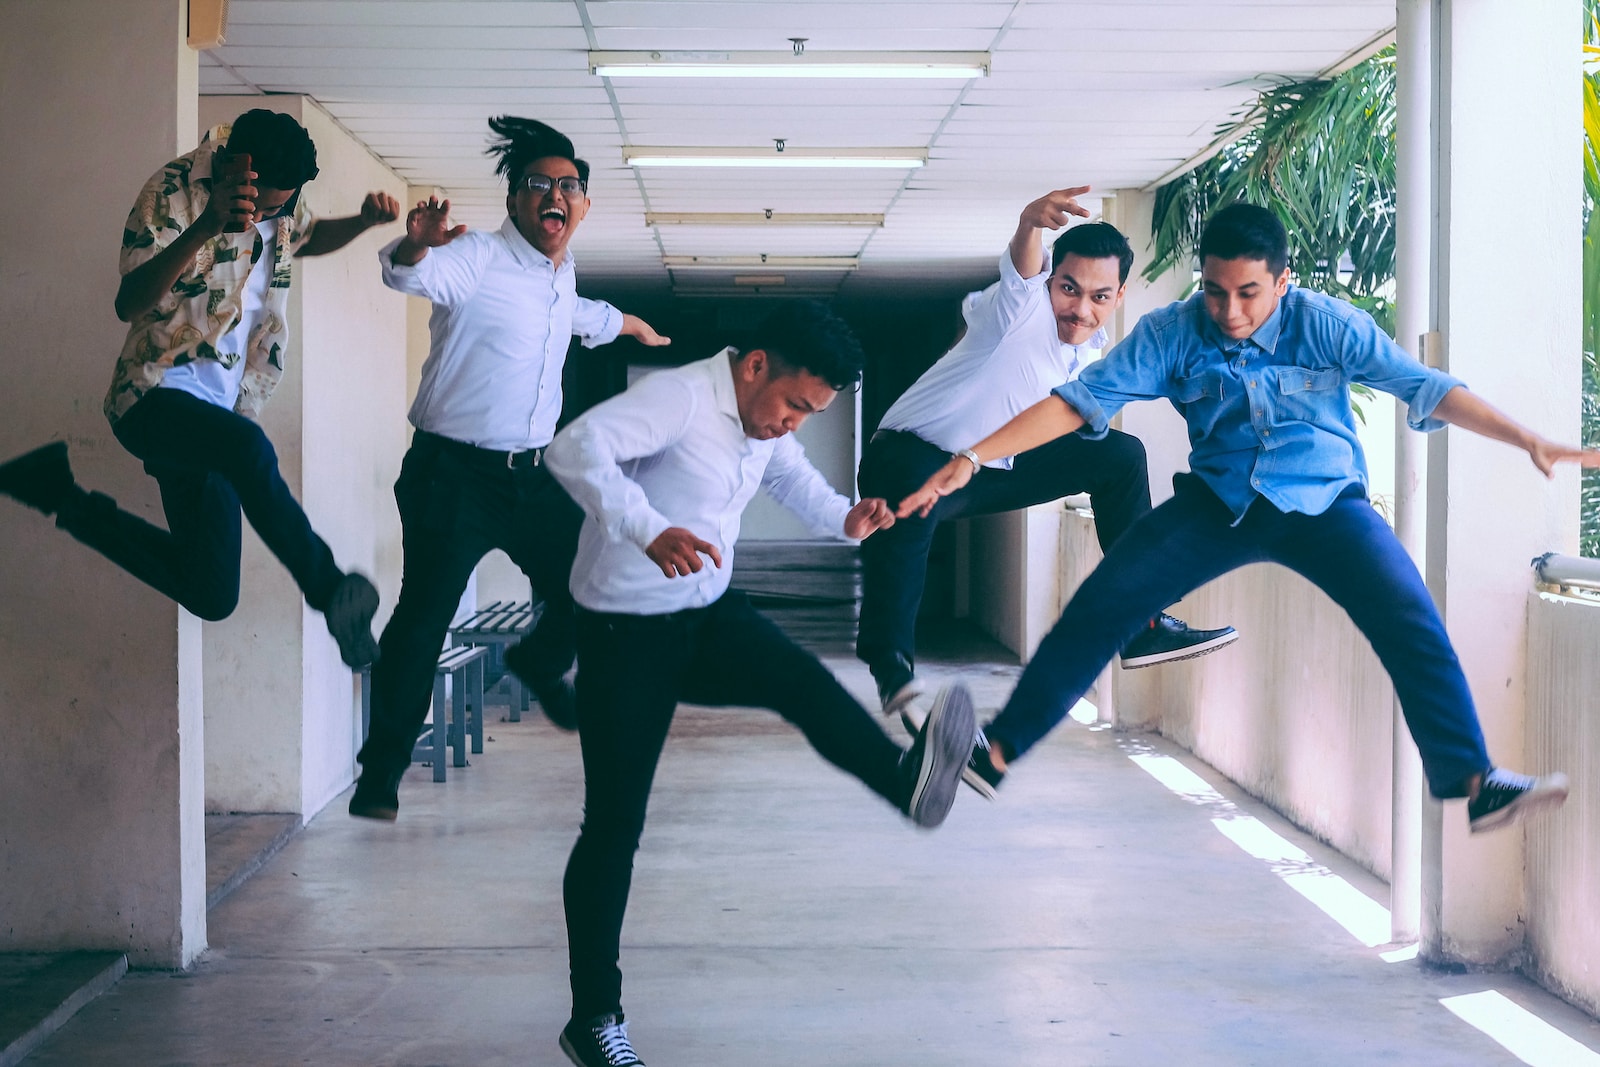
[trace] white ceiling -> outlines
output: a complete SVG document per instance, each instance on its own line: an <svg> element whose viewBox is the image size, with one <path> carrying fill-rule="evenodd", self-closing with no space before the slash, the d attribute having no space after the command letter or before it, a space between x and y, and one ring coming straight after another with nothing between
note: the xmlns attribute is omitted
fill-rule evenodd
<svg viewBox="0 0 1600 1067"><path fill-rule="evenodd" d="M201 56L201 92L308 94L413 185L443 187L459 220L480 228L500 224L504 192L484 154L488 115L512 113L545 120L568 134L591 164L592 209L572 245L586 277L616 283L666 283L661 255L861 256L851 287L924 278L980 280L992 267L1024 204L1048 189L1082 183L1103 190L1142 187L1203 148L1269 74L1303 78L1328 69L1393 26L1395 0L859 0L855 3L767 0L231 0L225 45ZM991 75L974 81L611 79L588 73L588 50L788 50L790 37L807 37L809 50L952 50L992 52ZM623 165L623 145L769 147L779 136L793 146L926 148L930 163L920 171L635 169ZM883 228L645 226L645 212L761 211L885 213ZM728 285L739 272L675 271L678 291ZM786 287L836 288L843 274L790 272Z"/></svg>

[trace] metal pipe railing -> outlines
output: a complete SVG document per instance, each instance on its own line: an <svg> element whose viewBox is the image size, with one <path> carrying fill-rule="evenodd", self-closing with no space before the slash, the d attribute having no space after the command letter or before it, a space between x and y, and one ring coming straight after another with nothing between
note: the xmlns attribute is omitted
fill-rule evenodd
<svg viewBox="0 0 1600 1067"><path fill-rule="evenodd" d="M1531 563L1539 582L1547 585L1590 590L1600 590L1600 559L1577 557L1550 552L1535 558Z"/></svg>

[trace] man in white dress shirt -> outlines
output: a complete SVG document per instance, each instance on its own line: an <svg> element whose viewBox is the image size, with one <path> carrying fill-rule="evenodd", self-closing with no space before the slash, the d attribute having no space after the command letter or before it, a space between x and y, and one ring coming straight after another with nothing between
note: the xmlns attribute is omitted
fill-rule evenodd
<svg viewBox="0 0 1600 1067"><path fill-rule="evenodd" d="M584 822L564 877L574 1011L559 1044L582 1067L637 1065L621 1010L620 933L653 776L677 703L770 708L798 727L822 757L856 777L919 825L938 826L951 806L975 731L971 699L959 686L941 693L911 749L903 753L815 657L797 647L728 584L744 507L761 487L820 534L861 539L893 523L884 500L872 497L852 506L810 464L791 432L860 379L860 345L844 324L818 303L793 301L767 319L742 352L731 348L708 359L652 374L574 421L549 446L548 466L586 513L571 581L578 608L578 721L586 777Z"/></svg>
<svg viewBox="0 0 1600 1067"><path fill-rule="evenodd" d="M371 732L359 755L363 769L349 807L352 815L393 821L398 814L398 787L429 706L436 657L472 571L487 552L502 548L527 576L545 608L532 635L506 653L507 665L532 688L547 716L569 730L574 727L571 689L564 677L573 660L573 619L567 580L582 514L542 466L543 449L553 437L562 404L562 371L572 335L591 348L626 334L652 346L668 343L640 319L576 294L573 260L566 248L588 209L588 164L577 158L571 141L544 123L504 115L490 120L498 171L508 179L507 219L495 233L450 226L448 201L427 200L408 213L406 234L380 251L384 282L393 289L432 300L430 352L409 417L416 430L395 488L403 529L403 579L397 606L380 639L382 658L373 671Z"/></svg>
<svg viewBox="0 0 1600 1067"><path fill-rule="evenodd" d="M1000 281L963 303L966 330L960 341L889 408L863 454L858 477L861 491L897 503L972 441L980 440L1075 376L1106 346L1103 322L1122 302L1134 255L1123 234L1104 222L1070 228L1056 241L1049 271L1041 234L1089 213L1075 199L1089 187L1056 190L1027 205L1000 264ZM928 516L901 519L893 529L863 545L863 587L857 653L874 675L885 712L901 711L915 724L915 622L923 591L929 550L938 523L956 518L1015 510L1086 491L1091 497L1098 541L1106 549L1137 519L1151 510L1145 452L1137 438L1113 430L1097 441L1069 435L1019 456L982 463L968 486L940 500ZM1200 631L1162 613L1122 651L1123 667L1143 667L1211 652L1237 638L1231 627Z"/></svg>

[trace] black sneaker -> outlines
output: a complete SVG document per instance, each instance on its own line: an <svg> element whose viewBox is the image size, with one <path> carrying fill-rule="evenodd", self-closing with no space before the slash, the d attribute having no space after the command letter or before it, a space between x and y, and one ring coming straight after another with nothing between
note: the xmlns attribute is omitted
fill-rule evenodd
<svg viewBox="0 0 1600 1067"><path fill-rule="evenodd" d="M536 675L530 662L531 649L525 649L526 639L506 648L504 659L505 667L531 690L545 716L558 728L570 732L578 729L574 686L561 674L553 677Z"/></svg>
<svg viewBox="0 0 1600 1067"><path fill-rule="evenodd" d="M993 800L1004 773L995 768L989 757L990 745L984 732L981 728L976 731L974 742L966 765L962 771L962 781L985 799ZM917 704L909 703L900 710L900 718L903 726L912 737L916 737L922 728L926 714Z"/></svg>
<svg viewBox="0 0 1600 1067"><path fill-rule="evenodd" d="M1201 656L1226 646L1237 639L1238 633L1231 627L1205 630L1193 629L1181 620L1163 613L1155 619L1123 648L1119 659L1123 668L1134 669Z"/></svg>
<svg viewBox="0 0 1600 1067"><path fill-rule="evenodd" d="M1476 797L1468 802L1470 832L1479 833L1509 826L1531 814L1561 806L1567 798L1569 788L1568 777L1560 771L1538 778L1494 767L1485 775Z"/></svg>
<svg viewBox="0 0 1600 1067"><path fill-rule="evenodd" d="M623 1013L599 1015L585 1022L570 1021L562 1031L558 1044L573 1064L583 1067L646 1067L633 1049L627 1035L627 1026Z"/></svg>
<svg viewBox="0 0 1600 1067"><path fill-rule="evenodd" d="M398 813L398 786L404 772L388 773L364 767L359 777L348 808L350 816L386 821L396 821Z"/></svg>
<svg viewBox="0 0 1600 1067"><path fill-rule="evenodd" d="M339 646L341 657L346 665L357 670L374 662L379 656L379 646L372 633L371 625L379 603L378 592L368 578L356 573L348 573L341 578L323 612L327 627Z"/></svg>
<svg viewBox="0 0 1600 1067"><path fill-rule="evenodd" d="M868 666L875 680L883 713L887 715L900 711L911 701L922 694L922 687L915 677L911 663L902 653L895 652L887 659Z"/></svg>
<svg viewBox="0 0 1600 1067"><path fill-rule="evenodd" d="M65 442L53 442L0 465L0 491L48 515L54 514L73 497L77 489L68 458L68 448Z"/></svg>
<svg viewBox="0 0 1600 1067"><path fill-rule="evenodd" d="M926 829L936 827L944 821L954 801L961 773L971 753L976 730L972 697L965 686L955 683L941 689L912 745L900 758L907 791L904 812L915 822Z"/></svg>

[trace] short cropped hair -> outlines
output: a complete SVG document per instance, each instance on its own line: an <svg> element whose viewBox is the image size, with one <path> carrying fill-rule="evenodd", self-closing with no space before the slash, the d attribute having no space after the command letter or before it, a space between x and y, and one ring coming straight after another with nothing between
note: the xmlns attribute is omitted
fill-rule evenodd
<svg viewBox="0 0 1600 1067"><path fill-rule="evenodd" d="M1134 260L1134 253L1125 236L1113 226L1104 222L1094 222L1071 227L1055 242L1052 254L1052 272L1058 269L1065 256L1071 254L1090 259L1114 258L1118 260L1119 282L1125 284L1129 276Z"/></svg>
<svg viewBox="0 0 1600 1067"><path fill-rule="evenodd" d="M508 115L489 118L489 128L497 136L485 153L498 157L495 171L507 180L508 186L515 187L528 164L542 158L563 158L573 163L577 170L579 179L587 184L590 172L590 164L576 156L573 142L554 128L540 121Z"/></svg>
<svg viewBox="0 0 1600 1067"><path fill-rule="evenodd" d="M1285 227L1274 213L1261 206L1240 202L1220 209L1211 216L1203 230L1199 246L1199 256L1202 262L1208 255L1226 260L1251 259L1264 261L1270 274L1277 277L1288 264L1288 241Z"/></svg>
<svg viewBox="0 0 1600 1067"><path fill-rule="evenodd" d="M785 300L747 336L741 354L760 349L766 353L774 368L774 376L781 376L807 370L840 392L859 384L865 359L860 343L849 326L826 306L816 300Z"/></svg>
<svg viewBox="0 0 1600 1067"><path fill-rule="evenodd" d="M253 109L241 115L232 122L226 146L229 154L248 154L258 185L283 190L297 190L318 175L315 145L307 131L290 115L263 109Z"/></svg>

